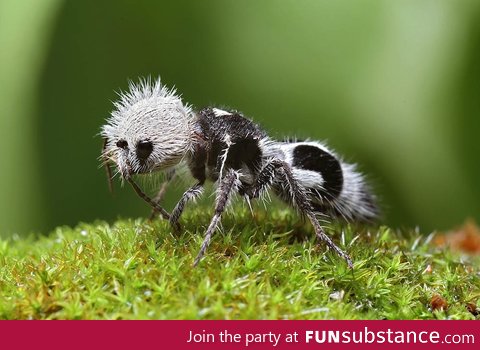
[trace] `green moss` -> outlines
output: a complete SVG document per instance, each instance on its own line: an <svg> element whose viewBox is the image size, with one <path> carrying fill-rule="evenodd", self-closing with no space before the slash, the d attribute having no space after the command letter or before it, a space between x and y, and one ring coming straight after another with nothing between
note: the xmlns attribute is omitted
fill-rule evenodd
<svg viewBox="0 0 480 350"><path fill-rule="evenodd" d="M183 218L185 232L178 236L173 235L165 221L121 220L112 225L102 222L79 224L76 228L60 227L46 237L0 241L0 319L28 318L41 319L246 319L436 319L474 319L466 308L467 303L478 303L480 295L479 259L462 257L447 250L432 247L429 243L431 236L422 236L414 232L396 232L388 228L336 227L331 230L335 241L351 254L355 266L353 271L348 269L345 262L316 242L310 225L302 223L290 210L275 210L268 213L260 212L254 217L245 209L237 208L235 215L226 214L223 223L224 232L215 236L205 258L196 269L191 267L211 215L202 209L188 211ZM437 293L448 301L448 310L431 312L430 300ZM432 273L424 272L428 265L432 265Z"/></svg>

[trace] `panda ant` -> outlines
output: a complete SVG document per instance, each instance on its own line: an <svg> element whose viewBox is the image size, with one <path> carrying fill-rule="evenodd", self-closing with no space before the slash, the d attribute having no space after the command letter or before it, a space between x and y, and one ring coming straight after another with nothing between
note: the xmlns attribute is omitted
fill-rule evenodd
<svg viewBox="0 0 480 350"><path fill-rule="evenodd" d="M208 107L196 112L190 105L183 103L175 89L168 89L158 80L144 79L137 84L130 82L129 91L120 94L120 98L101 132L104 142L101 158L107 169L110 186L112 178L110 164L115 165L122 179L130 183L136 193L145 201L176 230L180 230L179 221L186 204L200 196L207 180L217 184L214 214L206 231L203 243L193 265L198 265L206 250L234 193L240 194L250 205L250 200L259 198L270 190L305 217L309 219L319 240L323 242L347 263L350 268L354 267L351 258L326 235L319 221L319 216L344 218L348 221L374 221L379 213L375 198L361 173L357 171L356 166L345 162L322 143L317 141L277 141L271 138L256 124L236 111L229 111ZM159 205L159 201L146 195L132 178L137 175L169 171L185 164L196 182L184 192L171 214Z"/></svg>

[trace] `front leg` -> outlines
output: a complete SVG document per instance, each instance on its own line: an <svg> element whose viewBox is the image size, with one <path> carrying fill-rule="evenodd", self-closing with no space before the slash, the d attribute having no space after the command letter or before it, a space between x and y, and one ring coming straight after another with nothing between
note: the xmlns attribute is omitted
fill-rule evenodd
<svg viewBox="0 0 480 350"><path fill-rule="evenodd" d="M152 199L155 203L160 204L161 200L162 201L165 194L168 186L176 176L176 174L175 170L174 170L167 172L166 179L161 183L160 188L156 196ZM153 207L150 215L149 220L153 220L158 212Z"/></svg>
<svg viewBox="0 0 480 350"><path fill-rule="evenodd" d="M191 200L195 199L200 196L203 192L203 183L199 182L190 188L184 193L172 212L170 219L170 223L174 229L180 228L179 227L178 221L184 209L186 204Z"/></svg>
<svg viewBox="0 0 480 350"><path fill-rule="evenodd" d="M239 173L233 169L229 169L225 177L219 180L220 183L217 192L216 202L215 209L215 213L205 234L205 237L200 250L195 260L193 265L197 266L204 254L210 243L211 238L216 229L219 222L222 214L225 210L228 205L231 195L234 190L237 190L240 184L239 177Z"/></svg>
<svg viewBox="0 0 480 350"><path fill-rule="evenodd" d="M130 175L129 177L125 179L130 183L135 192L157 212L165 219L168 220L170 219L170 214L163 208L157 203L152 200L149 196L145 194L132 178Z"/></svg>

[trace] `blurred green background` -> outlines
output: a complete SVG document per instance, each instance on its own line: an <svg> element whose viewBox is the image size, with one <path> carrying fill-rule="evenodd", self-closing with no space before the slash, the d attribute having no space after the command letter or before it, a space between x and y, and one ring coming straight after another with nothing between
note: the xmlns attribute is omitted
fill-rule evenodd
<svg viewBox="0 0 480 350"><path fill-rule="evenodd" d="M15 233L46 232L55 226L99 219L145 216L149 208L127 188L117 189L114 198L108 193L104 171L98 168L101 139L95 136L109 113L120 89L126 89L128 79L158 74L167 85L175 85L187 101L199 108L211 104L230 106L252 117L276 137L291 135L325 140L348 160L360 163L381 197L387 223L398 227L419 226L424 231L449 228L461 223L468 217L480 218L480 145L477 139L480 129L480 0L341 1L321 0L297 1L242 1L224 0L184 1L0 0L0 165L0 231L4 236ZM182 189L168 195L169 209Z"/></svg>

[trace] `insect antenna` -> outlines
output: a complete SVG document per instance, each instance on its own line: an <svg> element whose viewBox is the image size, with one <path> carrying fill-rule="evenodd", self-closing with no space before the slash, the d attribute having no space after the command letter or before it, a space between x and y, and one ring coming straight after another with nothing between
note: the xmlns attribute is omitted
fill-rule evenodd
<svg viewBox="0 0 480 350"><path fill-rule="evenodd" d="M102 149L102 155L104 159L104 165L106 172L108 184L109 191L112 195L114 193L113 182L113 176L110 164L106 156L105 157L106 146L107 148L108 139L104 137L104 141Z"/></svg>

